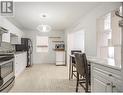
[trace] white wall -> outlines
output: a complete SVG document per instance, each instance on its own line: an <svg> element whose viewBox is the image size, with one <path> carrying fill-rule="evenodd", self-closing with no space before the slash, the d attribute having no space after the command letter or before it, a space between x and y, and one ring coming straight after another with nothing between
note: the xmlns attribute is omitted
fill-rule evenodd
<svg viewBox="0 0 123 95"><path fill-rule="evenodd" d="M96 45L96 19L101 16L110 11L115 9L116 8L117 8L122 4L118 3L100 3L102 4L98 6L89 13L86 14L86 16L80 19L76 22L75 23L75 24L66 30L67 33L68 31L67 36L69 32L73 32L83 29L85 30L85 51L87 55L92 56L96 56L97 53L96 48L97 50Z"/></svg>
<svg viewBox="0 0 123 95"><path fill-rule="evenodd" d="M53 39L49 39L49 52L45 53L47 52L41 52L43 53L36 52L36 36L54 36L52 37L56 36L60 36L62 41L63 39L64 41L64 32L62 31L52 31L47 33L43 33L36 31L31 31L27 30L29 31L25 30L24 30L26 34L25 33L25 37L31 38L33 43L33 62L34 64L49 63L54 63L55 65L55 59L56 61L55 56L55 52L52 48L53 43L52 42L51 40L53 40Z"/></svg>
<svg viewBox="0 0 123 95"><path fill-rule="evenodd" d="M72 50L82 50L84 53L84 49L85 45L84 46L85 42L84 44L85 39L84 35L85 37L84 30L80 30L78 31L69 33L69 42L68 42L70 45L69 49Z"/></svg>

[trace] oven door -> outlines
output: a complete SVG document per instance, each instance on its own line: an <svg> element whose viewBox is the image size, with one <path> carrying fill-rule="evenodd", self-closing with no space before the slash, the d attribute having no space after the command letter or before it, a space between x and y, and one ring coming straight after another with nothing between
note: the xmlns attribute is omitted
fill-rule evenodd
<svg viewBox="0 0 123 95"><path fill-rule="evenodd" d="M1 79L0 83L0 87L3 85L14 76L14 58L11 59L6 61L5 61L0 64L0 73L1 71L0 77L0 81Z"/></svg>

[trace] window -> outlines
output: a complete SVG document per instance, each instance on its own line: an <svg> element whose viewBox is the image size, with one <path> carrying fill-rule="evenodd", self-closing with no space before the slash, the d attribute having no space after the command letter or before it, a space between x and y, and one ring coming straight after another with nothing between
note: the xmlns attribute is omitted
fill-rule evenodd
<svg viewBox="0 0 123 95"><path fill-rule="evenodd" d="M104 30L111 30L111 13L108 13L104 18Z"/></svg>
<svg viewBox="0 0 123 95"><path fill-rule="evenodd" d="M48 37L46 36L37 36L36 41L36 51L39 52L48 52L48 43L49 45L48 41Z"/></svg>
<svg viewBox="0 0 123 95"><path fill-rule="evenodd" d="M108 51L108 58L114 59L114 47L110 47L112 46L112 36L111 23L111 13L109 13L105 15L104 20L104 32L103 33L105 34L104 39L107 39L103 41L107 41Z"/></svg>
<svg viewBox="0 0 123 95"><path fill-rule="evenodd" d="M120 13L121 15L122 11L121 12L122 8L121 6L120 8L118 8L110 12L105 15L98 18L97 21L97 39L98 37L97 42L97 56L103 58L103 59L107 59L110 65L112 65L119 64L117 65L121 66L121 27L119 27L119 21L121 21L121 18L117 17L115 14L116 11L118 10Z"/></svg>
<svg viewBox="0 0 123 95"><path fill-rule="evenodd" d="M108 58L114 59L114 47L108 47Z"/></svg>

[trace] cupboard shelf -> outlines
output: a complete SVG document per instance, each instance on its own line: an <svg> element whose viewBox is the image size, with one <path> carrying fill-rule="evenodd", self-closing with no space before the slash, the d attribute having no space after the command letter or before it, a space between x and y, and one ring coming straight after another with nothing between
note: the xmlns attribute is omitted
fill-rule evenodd
<svg viewBox="0 0 123 95"><path fill-rule="evenodd" d="M48 45L39 45L36 47L48 47Z"/></svg>
<svg viewBox="0 0 123 95"><path fill-rule="evenodd" d="M63 41L51 41L54 42L65 42Z"/></svg>
<svg viewBox="0 0 123 95"><path fill-rule="evenodd" d="M62 38L60 37L48 37L51 38Z"/></svg>

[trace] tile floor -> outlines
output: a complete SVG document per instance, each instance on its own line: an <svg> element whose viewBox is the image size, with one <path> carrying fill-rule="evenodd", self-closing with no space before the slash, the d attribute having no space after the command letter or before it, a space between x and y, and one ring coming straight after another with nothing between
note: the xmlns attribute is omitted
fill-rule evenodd
<svg viewBox="0 0 123 95"><path fill-rule="evenodd" d="M57 66L54 64L38 64L40 65L36 64L38 65L33 65L32 67L28 68L20 75L16 78L15 83L13 87L10 91L11 92L75 92L76 82L76 80L69 80L68 77L68 67L66 66ZM82 88L80 88L81 90L81 92L83 92Z"/></svg>

